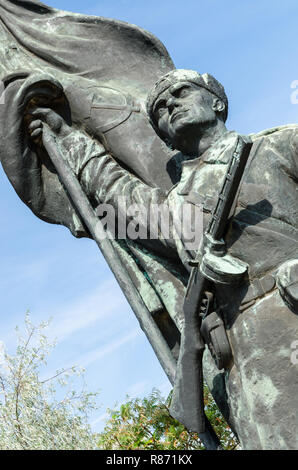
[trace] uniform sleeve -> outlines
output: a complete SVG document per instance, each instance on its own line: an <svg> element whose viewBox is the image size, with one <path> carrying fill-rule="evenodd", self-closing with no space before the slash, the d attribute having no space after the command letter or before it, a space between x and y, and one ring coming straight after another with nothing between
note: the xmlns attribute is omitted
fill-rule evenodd
<svg viewBox="0 0 298 470"><path fill-rule="evenodd" d="M77 177L80 179L82 173L84 169L88 163L92 158L107 154L105 148L102 144L97 141L93 140L90 136L78 130L72 130L70 134L61 141L60 145L62 152L67 158L67 162L70 166Z"/></svg>
<svg viewBox="0 0 298 470"><path fill-rule="evenodd" d="M63 139L61 148L67 151L66 158L73 171L79 179L86 193L94 204L111 204L116 207L119 196L125 197L127 207L136 204L143 205L148 209L155 204L164 204L166 197L160 188L153 188L143 182L121 167L107 152L104 146L87 135L82 132L74 130L71 134Z"/></svg>
<svg viewBox="0 0 298 470"><path fill-rule="evenodd" d="M110 205L114 210L118 229L120 223L122 224L121 229L121 234L123 234L123 225L127 230L125 234L127 238L135 240L140 240L143 246L156 249L157 251L165 253L164 249L170 249L172 253L175 249L172 233L172 217L166 194L160 188L153 188L143 182L123 168L108 154L104 152L102 147L94 145L90 150L87 160L80 171L80 181L83 188L92 204L96 209L98 215L101 206ZM169 218L169 232L165 235L160 229L159 211L166 210Z"/></svg>
<svg viewBox="0 0 298 470"><path fill-rule="evenodd" d="M135 204L143 205L149 208L152 204L160 204L165 202L165 194L158 188L152 188L125 170L108 154L96 154L96 148L93 154L81 173L81 182L89 197L98 204L110 204L115 205L119 196L125 197L127 206Z"/></svg>

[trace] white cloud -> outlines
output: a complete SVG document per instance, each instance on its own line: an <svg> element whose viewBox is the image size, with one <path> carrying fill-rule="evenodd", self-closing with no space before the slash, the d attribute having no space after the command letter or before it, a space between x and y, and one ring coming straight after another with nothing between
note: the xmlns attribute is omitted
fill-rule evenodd
<svg viewBox="0 0 298 470"><path fill-rule="evenodd" d="M146 393L147 393L149 384L148 385L148 381L139 381L141 382L137 382L131 386L127 389L127 394L130 397L134 398L142 396Z"/></svg>
<svg viewBox="0 0 298 470"><path fill-rule="evenodd" d="M96 322L104 319L107 315L111 318L128 308L126 301L120 290L113 279L104 282L92 292L79 299L75 298L72 302L57 307L50 313L54 318L53 325L48 329L51 336L57 337L59 343L78 331L83 329L89 327Z"/></svg>
<svg viewBox="0 0 298 470"><path fill-rule="evenodd" d="M1 279L1 289L3 289L7 286L8 288L13 285L15 289L18 289L21 284L27 284L32 283L33 285L40 284L45 281L48 276L49 272L51 271L54 260L46 256L29 262L11 257L8 262L4 266L4 270L2 270Z"/></svg>
<svg viewBox="0 0 298 470"><path fill-rule="evenodd" d="M141 334L141 331L137 328L126 335L122 337L119 337L115 340L107 344L85 354L81 356L78 360L79 365L85 367L90 366L90 364L109 355L126 344L130 342Z"/></svg>

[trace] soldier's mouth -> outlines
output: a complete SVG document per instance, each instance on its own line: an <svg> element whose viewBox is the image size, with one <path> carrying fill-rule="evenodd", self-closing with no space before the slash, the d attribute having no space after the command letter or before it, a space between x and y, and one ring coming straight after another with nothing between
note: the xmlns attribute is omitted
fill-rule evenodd
<svg viewBox="0 0 298 470"><path fill-rule="evenodd" d="M178 118L183 116L187 110L180 110L176 112L177 113L172 114L170 121L172 123Z"/></svg>

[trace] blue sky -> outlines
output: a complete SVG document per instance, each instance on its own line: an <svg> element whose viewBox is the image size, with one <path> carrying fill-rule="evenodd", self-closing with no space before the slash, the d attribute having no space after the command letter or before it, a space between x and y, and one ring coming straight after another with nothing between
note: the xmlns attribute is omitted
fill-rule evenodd
<svg viewBox="0 0 298 470"><path fill-rule="evenodd" d="M77 363L86 367L86 378L89 390L101 389L100 401L102 408L91 418L95 428L99 430L103 426L105 409L125 399L125 395L142 396L157 386L165 395L170 389L170 385L125 299L109 271L94 242L87 240L75 240L65 228L47 224L37 219L17 197L1 168L0 175L0 209L2 222L0 228L0 299L1 303L0 338L11 351L14 344L14 325L22 324L25 311L29 309L34 323L53 317L50 334L58 339L58 345L49 362L49 369L53 370ZM139 25L153 33L164 43L171 55L177 68L188 68L211 73L223 83L230 100L230 114L227 124L229 128L244 133L256 132L277 125L297 122L298 106L291 103L291 83L298 78L297 43L297 23L298 5L297 0L189 0L152 0L148 2L144 0L49 0L51 6L66 10L118 19Z"/></svg>

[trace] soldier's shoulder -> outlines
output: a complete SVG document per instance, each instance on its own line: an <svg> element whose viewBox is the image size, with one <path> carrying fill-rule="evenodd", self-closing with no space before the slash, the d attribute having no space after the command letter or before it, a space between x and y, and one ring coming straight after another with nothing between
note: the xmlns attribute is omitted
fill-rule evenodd
<svg viewBox="0 0 298 470"><path fill-rule="evenodd" d="M254 133L250 134L249 135L253 142L256 141L260 139L281 140L285 139L287 140L293 138L297 138L298 134L298 124L286 124L288 125L283 125L270 128L262 131L258 133Z"/></svg>
<svg viewBox="0 0 298 470"><path fill-rule="evenodd" d="M255 145L256 145L262 141L263 143L262 147L265 146L265 147L274 148L276 152L285 154L283 153L288 150L291 152L297 151L298 147L298 124L288 124L267 129L261 132L249 135Z"/></svg>

